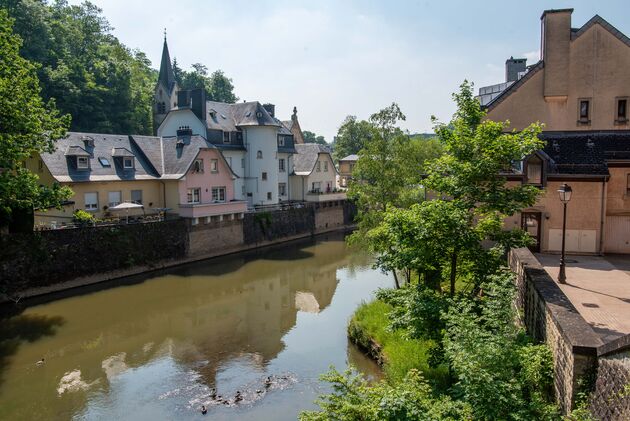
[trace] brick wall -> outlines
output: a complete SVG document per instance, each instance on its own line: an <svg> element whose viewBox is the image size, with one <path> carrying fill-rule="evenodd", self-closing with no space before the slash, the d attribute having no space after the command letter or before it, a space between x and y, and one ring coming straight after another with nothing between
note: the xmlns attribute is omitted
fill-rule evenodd
<svg viewBox="0 0 630 421"><path fill-rule="evenodd" d="M190 227L189 236L189 251L188 256L192 257L215 254L220 254L220 252L230 250L243 245L243 219L234 219L230 220L217 221L206 224L201 224Z"/></svg>

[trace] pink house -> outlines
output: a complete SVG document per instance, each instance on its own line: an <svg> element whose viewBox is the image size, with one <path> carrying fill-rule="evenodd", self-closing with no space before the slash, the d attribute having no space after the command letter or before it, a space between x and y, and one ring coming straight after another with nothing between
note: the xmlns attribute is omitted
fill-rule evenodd
<svg viewBox="0 0 630 421"><path fill-rule="evenodd" d="M178 186L180 209L180 215L185 217L196 218L219 215L232 215L244 213L247 208L246 201L234 201L234 182L235 176L221 153L216 149L200 149L184 178L180 179Z"/></svg>

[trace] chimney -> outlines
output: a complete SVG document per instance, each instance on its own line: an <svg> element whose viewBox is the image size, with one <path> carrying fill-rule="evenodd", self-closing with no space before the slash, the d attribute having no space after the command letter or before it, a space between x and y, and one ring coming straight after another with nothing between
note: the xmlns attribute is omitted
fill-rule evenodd
<svg viewBox="0 0 630 421"><path fill-rule="evenodd" d="M548 10L544 11L541 17L541 55L544 62L544 83L543 92L546 100L555 99L564 100L568 95L568 79L570 55L571 15L574 9L561 9L557 10Z"/></svg>
<svg viewBox="0 0 630 421"><path fill-rule="evenodd" d="M269 115L273 118L275 117L275 106L274 104L266 103L268 104L263 104L263 108L267 111Z"/></svg>
<svg viewBox="0 0 630 421"><path fill-rule="evenodd" d="M506 60L505 66L506 76L505 82L512 82L516 81L521 78L518 76L526 71L526 59L524 58L515 59L511 56L510 59Z"/></svg>
<svg viewBox="0 0 630 421"><path fill-rule="evenodd" d="M194 114L202 121L206 121L206 96L204 88L199 88L190 91L191 103L191 108Z"/></svg>

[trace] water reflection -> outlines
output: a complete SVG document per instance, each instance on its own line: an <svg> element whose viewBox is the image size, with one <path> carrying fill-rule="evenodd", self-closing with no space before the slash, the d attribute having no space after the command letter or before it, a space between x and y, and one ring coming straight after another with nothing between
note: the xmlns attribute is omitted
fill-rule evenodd
<svg viewBox="0 0 630 421"><path fill-rule="evenodd" d="M318 393L317 375L331 363L342 367L350 357L365 365L359 357L349 355L345 334L346 319L358 302L388 280L369 268L367 256L347 251L342 237L329 241L296 244L264 252L204 262L175 269L138 284L127 285L35 306L3 322L0 334L2 382L0 386L0 419L113 419L168 419L194 416L201 403L215 403L212 394L219 394L228 402L209 409L218 419L234 417L235 405L241 418L263 417L267 406L286 407L290 419ZM319 335L319 340L308 349L300 348ZM301 406L296 407L295 393L302 395ZM266 377L271 377L271 385L265 385ZM365 279L357 283L357 274Z"/></svg>

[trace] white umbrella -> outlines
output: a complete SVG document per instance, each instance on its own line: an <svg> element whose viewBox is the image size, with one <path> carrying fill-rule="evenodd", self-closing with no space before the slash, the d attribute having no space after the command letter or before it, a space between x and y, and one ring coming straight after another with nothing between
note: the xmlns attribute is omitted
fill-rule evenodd
<svg viewBox="0 0 630 421"><path fill-rule="evenodd" d="M117 211L126 210L127 214L126 215L126 220L128 224L129 210L132 209L144 209L143 205L138 204L136 203L128 202L124 202L117 205L110 207L109 208L110 211Z"/></svg>

